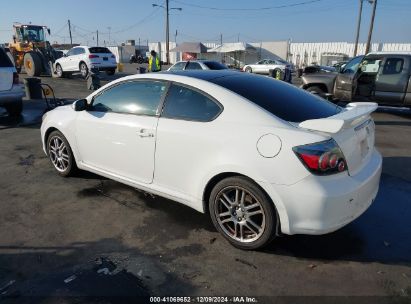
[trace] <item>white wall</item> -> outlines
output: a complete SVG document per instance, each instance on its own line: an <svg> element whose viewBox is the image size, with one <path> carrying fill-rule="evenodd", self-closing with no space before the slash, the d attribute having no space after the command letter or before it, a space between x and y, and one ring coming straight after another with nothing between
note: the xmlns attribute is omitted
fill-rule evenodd
<svg viewBox="0 0 411 304"><path fill-rule="evenodd" d="M149 51L153 50L157 52L159 54L160 58L161 61L165 62L166 60L166 43L164 42L157 42L153 43L149 43ZM169 52L170 62L172 64L173 64L178 61L178 53L174 52ZM177 46L175 42L170 42L169 44L169 48L170 50Z"/></svg>
<svg viewBox="0 0 411 304"><path fill-rule="evenodd" d="M117 63L121 62L122 63L128 63L131 55L135 54L135 50L136 48L135 46L127 45L125 46L116 46L108 47L109 50L115 55Z"/></svg>
<svg viewBox="0 0 411 304"><path fill-rule="evenodd" d="M290 43L290 61L296 65L303 62L307 65L311 64L313 62L321 62L321 55L324 53L340 53L345 54L349 57L353 57L355 44L346 42L327 42L323 43ZM411 51L411 43L372 43L370 51ZM366 43L359 43L358 47L357 56L365 53Z"/></svg>
<svg viewBox="0 0 411 304"><path fill-rule="evenodd" d="M260 59L266 58L275 59L277 56L283 59L287 59L288 47L290 52L289 61L295 64L304 62L308 65L315 61L321 63L321 57L323 53L340 53L345 54L349 57L353 57L354 49L354 43L342 42L306 43L293 43L289 44L289 41L267 41L258 43L249 43L256 48L256 52L234 56L229 54L224 55L217 53L213 53L201 54L198 58L220 61L224 58L226 64L234 64L235 61L239 61L241 66L246 64L255 62ZM411 51L411 43L373 43L371 46L371 51ZM135 46L124 46L120 47L108 47L116 56L117 62L128 62L130 55L134 54ZM165 42L156 42L154 43L149 43L149 51L154 50L159 54L162 61L166 60ZM173 64L181 59L182 53L170 52L170 62ZM365 43L360 43L357 54L364 54L366 45ZM209 49L217 46L220 44L214 43L204 43ZM170 50L176 46L175 42L170 42Z"/></svg>

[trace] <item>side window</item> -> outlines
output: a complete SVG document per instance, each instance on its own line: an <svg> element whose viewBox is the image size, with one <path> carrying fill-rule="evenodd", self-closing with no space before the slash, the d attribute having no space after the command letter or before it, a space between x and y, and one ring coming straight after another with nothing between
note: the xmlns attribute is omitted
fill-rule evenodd
<svg viewBox="0 0 411 304"><path fill-rule="evenodd" d="M364 59L361 63L361 71L365 73L377 73L380 67L382 60L381 58L366 58L368 59Z"/></svg>
<svg viewBox="0 0 411 304"><path fill-rule="evenodd" d="M195 62L188 62L187 67L186 65L186 70L200 70L202 69L199 63Z"/></svg>
<svg viewBox="0 0 411 304"><path fill-rule="evenodd" d="M155 116L162 97L166 89L166 83L158 81L131 81L117 85L103 92L94 98L90 111L123 113Z"/></svg>
<svg viewBox="0 0 411 304"><path fill-rule="evenodd" d="M382 70L382 74L385 75L387 75L398 74L402 72L404 63L404 60L400 58L387 58Z"/></svg>
<svg viewBox="0 0 411 304"><path fill-rule="evenodd" d="M205 122L210 121L217 117L222 110L218 104L210 98L199 92L189 88L174 84L172 84L168 92L163 111L162 116L168 118L173 118L186 120L201 121Z"/></svg>
<svg viewBox="0 0 411 304"><path fill-rule="evenodd" d="M66 54L67 58L69 56L75 55L73 53L74 49L70 49Z"/></svg>
<svg viewBox="0 0 411 304"><path fill-rule="evenodd" d="M83 48L77 48L76 51L77 49L77 54L85 54L85 49Z"/></svg>
<svg viewBox="0 0 411 304"><path fill-rule="evenodd" d="M75 48L74 51L73 55L78 55L82 53L80 52L84 49L80 48Z"/></svg>
<svg viewBox="0 0 411 304"><path fill-rule="evenodd" d="M170 68L170 71L179 70L183 70L184 66L185 66L186 62L179 62L177 63Z"/></svg>

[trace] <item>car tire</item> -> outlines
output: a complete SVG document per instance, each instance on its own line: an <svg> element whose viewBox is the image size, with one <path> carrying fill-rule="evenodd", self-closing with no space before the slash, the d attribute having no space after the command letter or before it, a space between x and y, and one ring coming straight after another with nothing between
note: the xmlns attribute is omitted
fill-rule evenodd
<svg viewBox="0 0 411 304"><path fill-rule="evenodd" d="M56 74L58 78L62 78L64 77L64 73L62 68L60 64L57 64L56 67Z"/></svg>
<svg viewBox="0 0 411 304"><path fill-rule="evenodd" d="M107 75L111 76L115 74L115 69L110 69L112 70L107 70L106 73Z"/></svg>
<svg viewBox="0 0 411 304"><path fill-rule="evenodd" d="M318 95L322 97L326 93L321 87L317 86L311 86L306 89L306 90L311 93L314 94Z"/></svg>
<svg viewBox="0 0 411 304"><path fill-rule="evenodd" d="M89 72L89 70L86 63L82 62L81 62L79 66L80 72L83 78L86 78Z"/></svg>
<svg viewBox="0 0 411 304"><path fill-rule="evenodd" d="M47 139L47 153L52 164L54 168L60 176L66 177L71 176L77 171L76 163L70 146L66 138L61 132L56 130L56 131L51 132Z"/></svg>
<svg viewBox="0 0 411 304"><path fill-rule="evenodd" d="M41 60L39 56L36 52L32 51L25 53L23 60L25 69L25 70L28 76L32 77L35 76L40 76L40 75L42 71L42 64Z"/></svg>
<svg viewBox="0 0 411 304"><path fill-rule="evenodd" d="M250 67L246 67L245 70L245 72L250 73L252 73L252 68Z"/></svg>
<svg viewBox="0 0 411 304"><path fill-rule="evenodd" d="M260 187L248 178L240 176L227 178L217 183L212 190L209 199L209 212L214 225L219 232L235 247L246 250L253 250L261 248L270 243L276 236L279 225L279 221L275 207L271 200Z"/></svg>
<svg viewBox="0 0 411 304"><path fill-rule="evenodd" d="M23 103L21 99L17 102L15 102L5 107L9 115L13 117L16 117L21 115L23 107Z"/></svg>

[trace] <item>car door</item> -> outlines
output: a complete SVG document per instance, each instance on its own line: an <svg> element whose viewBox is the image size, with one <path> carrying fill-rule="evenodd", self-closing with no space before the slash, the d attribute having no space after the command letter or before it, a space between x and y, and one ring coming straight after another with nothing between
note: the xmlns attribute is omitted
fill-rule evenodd
<svg viewBox="0 0 411 304"><path fill-rule="evenodd" d="M79 47L77 48L76 49L76 53L74 57L72 62L73 66L72 65L73 70L78 71L80 70L80 62L83 61L87 62L85 57L86 55L86 51L83 47Z"/></svg>
<svg viewBox="0 0 411 304"><path fill-rule="evenodd" d="M167 82L151 80L139 80L135 81L128 81L116 84L94 97L92 103L86 111L79 112L76 122L76 136L81 162L85 165L99 171L110 173L135 182L146 183L151 183L153 179L154 165L154 158L158 117L158 109L167 88Z"/></svg>
<svg viewBox="0 0 411 304"><path fill-rule="evenodd" d="M84 48L80 47L77 47L73 49L73 55L70 62L70 70L73 71L78 71L80 70L79 65L80 61L83 59L85 52Z"/></svg>
<svg viewBox="0 0 411 304"><path fill-rule="evenodd" d="M71 61L74 53L74 49L72 47L65 55L65 56L58 60L64 72L65 71L72 71L71 68Z"/></svg>
<svg viewBox="0 0 411 304"><path fill-rule="evenodd" d="M0 48L0 93L3 91L8 91L12 88L15 69L11 61L2 48Z"/></svg>
<svg viewBox="0 0 411 304"><path fill-rule="evenodd" d="M385 57L379 69L376 77L374 97L377 102L390 104L403 104L410 76L410 67L411 65L409 56L394 55Z"/></svg>
<svg viewBox="0 0 411 304"><path fill-rule="evenodd" d="M276 61L272 60L267 60L267 65L265 66L264 73L269 74L269 71L272 70L273 70L279 67L278 63Z"/></svg>
<svg viewBox="0 0 411 304"><path fill-rule="evenodd" d="M256 73L262 73L264 71L266 63L267 63L267 60L262 60L258 62L256 62L258 63L253 66L253 72Z"/></svg>
<svg viewBox="0 0 411 304"><path fill-rule="evenodd" d="M219 114L223 111L223 107L217 101L207 94L194 88L184 85L175 83L170 86L159 121L157 131L157 138L155 164L156 162L154 182L157 185L168 188L172 191L180 193L193 193L192 188L195 184L194 181L198 181L202 178L200 175L209 170L215 160L216 143L221 139L221 133L220 128L216 127Z"/></svg>
<svg viewBox="0 0 411 304"><path fill-rule="evenodd" d="M359 66L364 56L357 56L347 63L346 65L337 76L335 81L334 90L334 94L335 98L345 101L351 101L353 94L353 84Z"/></svg>

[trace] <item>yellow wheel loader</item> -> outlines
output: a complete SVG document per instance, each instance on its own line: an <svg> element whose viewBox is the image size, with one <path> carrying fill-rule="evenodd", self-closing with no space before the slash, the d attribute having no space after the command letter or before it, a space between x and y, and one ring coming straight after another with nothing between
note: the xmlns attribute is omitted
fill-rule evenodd
<svg viewBox="0 0 411 304"><path fill-rule="evenodd" d="M20 72L23 67L29 76L52 75L54 74L53 68L53 64L57 58L57 53L46 39L45 30L50 36L50 30L45 26L15 23L13 27L14 32L13 39L9 44L9 48L14 60L17 72Z"/></svg>

